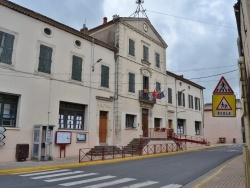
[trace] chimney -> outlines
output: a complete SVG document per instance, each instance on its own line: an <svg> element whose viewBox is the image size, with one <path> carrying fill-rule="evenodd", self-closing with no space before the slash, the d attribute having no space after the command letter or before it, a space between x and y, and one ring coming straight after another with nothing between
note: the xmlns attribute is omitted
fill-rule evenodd
<svg viewBox="0 0 250 188"><path fill-rule="evenodd" d="M106 24L107 22L107 17L104 17L103 20L103 24Z"/></svg>
<svg viewBox="0 0 250 188"><path fill-rule="evenodd" d="M83 24L83 28L79 31L82 33L88 35L88 29L85 24Z"/></svg>

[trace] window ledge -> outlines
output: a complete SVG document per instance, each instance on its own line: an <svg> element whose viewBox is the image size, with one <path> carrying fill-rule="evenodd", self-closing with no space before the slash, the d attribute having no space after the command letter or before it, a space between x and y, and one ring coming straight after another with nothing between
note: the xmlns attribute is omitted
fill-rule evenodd
<svg viewBox="0 0 250 188"><path fill-rule="evenodd" d="M83 81L81 81L70 79L69 82L77 85L83 85Z"/></svg>
<svg viewBox="0 0 250 188"><path fill-rule="evenodd" d="M5 127L5 126L3 127L7 130L20 131L20 128L18 127Z"/></svg>
<svg viewBox="0 0 250 188"><path fill-rule="evenodd" d="M138 128L125 128L125 130L138 130Z"/></svg>

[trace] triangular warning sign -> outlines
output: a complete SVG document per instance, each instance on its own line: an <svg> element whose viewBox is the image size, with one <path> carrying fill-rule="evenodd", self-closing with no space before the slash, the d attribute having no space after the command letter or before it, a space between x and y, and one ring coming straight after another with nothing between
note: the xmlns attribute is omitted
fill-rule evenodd
<svg viewBox="0 0 250 188"><path fill-rule="evenodd" d="M233 94L234 92L231 88L229 84L228 84L226 80L222 75L222 77L216 87L213 92L213 94Z"/></svg>
<svg viewBox="0 0 250 188"><path fill-rule="evenodd" d="M219 104L216 109L217 110L232 110L231 106L230 106L225 97L222 97L222 98Z"/></svg>

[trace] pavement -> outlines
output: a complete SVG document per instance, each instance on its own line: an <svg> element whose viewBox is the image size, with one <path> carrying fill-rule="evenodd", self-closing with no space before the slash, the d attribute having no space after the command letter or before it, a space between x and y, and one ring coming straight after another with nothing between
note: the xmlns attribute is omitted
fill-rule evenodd
<svg viewBox="0 0 250 188"><path fill-rule="evenodd" d="M0 175L18 173L35 171L53 169L62 168L66 168L84 166L95 165L114 162L118 162L126 160L137 160L142 158L146 158L158 156L178 154L178 153L195 151L199 150L208 149L215 147L222 147L226 145L220 144L216 145L206 146L196 146L183 151L165 153L163 154L159 154L139 156L120 159L116 159L101 161L94 161L79 163L78 157L57 158L52 161L34 161L12 162L8 162L0 163ZM199 182L193 187L196 188L245 188L244 158L242 154L232 159L225 163L218 169L210 175Z"/></svg>

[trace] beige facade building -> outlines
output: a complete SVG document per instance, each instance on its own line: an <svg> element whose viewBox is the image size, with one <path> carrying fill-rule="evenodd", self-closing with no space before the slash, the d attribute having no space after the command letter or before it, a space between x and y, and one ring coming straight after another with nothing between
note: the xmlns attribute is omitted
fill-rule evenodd
<svg viewBox="0 0 250 188"><path fill-rule="evenodd" d="M126 18L114 16L113 20L108 22L105 17L102 25L88 31L86 27L79 31L57 22L49 18L8 1L0 1L0 118L0 127L4 127L6 131L0 134L6 137L0 141L0 162L16 160L17 148L29 146L27 160L51 160L62 155L66 157L77 156L80 148L91 148L95 146L126 146L133 138L148 137L150 129L159 128L173 128L177 134L198 135L203 137L203 87L166 70L166 53L167 45L147 18Z"/></svg>
<svg viewBox="0 0 250 188"><path fill-rule="evenodd" d="M244 130L244 126L242 129L242 121L243 109L241 101L237 98L236 107L236 117L213 117L212 112L212 104L208 103L204 105L204 136L210 144L226 143L227 144L242 144L244 140L243 141L243 136L242 131Z"/></svg>
<svg viewBox="0 0 250 188"><path fill-rule="evenodd" d="M199 136L204 137L204 124L203 91L204 87L201 86L184 78L183 76L177 75L171 72L167 71L167 80L168 94L167 98L168 108L168 127L170 128L172 127L177 134L182 134L195 136Z"/></svg>
<svg viewBox="0 0 250 188"><path fill-rule="evenodd" d="M57 138L59 143L66 143L66 156L77 156L79 148L90 147L99 144L99 132L98 125L101 120L107 125L109 131L107 133L107 143L112 144L113 136L112 132L114 107L113 109L114 87L114 78L115 66L114 54L116 48L32 11L7 1L0 1L0 102L1 106L0 125L7 129L3 134L7 137L0 141L6 144L0 147L0 162L7 161L14 161L16 153L16 144L29 144L29 159L39 153L40 159L56 157L60 157L60 145L53 141ZM41 136L37 131L34 131L34 125L43 125L41 132ZM45 125L51 125L48 129ZM38 142L43 142L39 145L38 146Z"/></svg>

